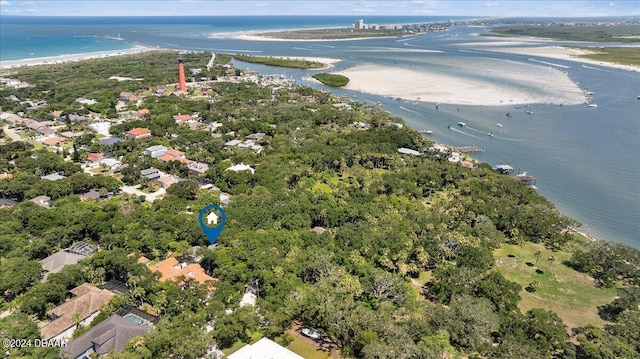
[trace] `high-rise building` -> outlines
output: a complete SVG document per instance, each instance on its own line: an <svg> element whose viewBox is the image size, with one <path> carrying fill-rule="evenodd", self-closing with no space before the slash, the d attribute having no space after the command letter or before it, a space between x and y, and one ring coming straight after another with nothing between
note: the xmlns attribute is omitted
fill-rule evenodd
<svg viewBox="0 0 640 359"><path fill-rule="evenodd" d="M355 30L356 29L364 29L364 23L363 19L360 19L356 21L353 26Z"/></svg>
<svg viewBox="0 0 640 359"><path fill-rule="evenodd" d="M187 90L184 72L184 67L182 58L178 58L178 74L179 90L182 92L187 92Z"/></svg>

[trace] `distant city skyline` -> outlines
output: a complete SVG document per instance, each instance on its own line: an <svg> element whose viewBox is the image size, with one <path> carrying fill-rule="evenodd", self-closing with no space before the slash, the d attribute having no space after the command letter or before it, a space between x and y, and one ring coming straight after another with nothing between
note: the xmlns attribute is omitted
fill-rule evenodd
<svg viewBox="0 0 640 359"><path fill-rule="evenodd" d="M465 16L488 17L585 17L612 16L640 16L640 2L636 0L593 1L589 0L538 0L512 1L490 0L415 0L395 1L373 0L317 0L313 1L295 0L167 0L119 1L87 0L69 1L53 0L39 1L17 0L0 0L0 15L45 16L155 16L278 15L327 15L363 17L370 16Z"/></svg>

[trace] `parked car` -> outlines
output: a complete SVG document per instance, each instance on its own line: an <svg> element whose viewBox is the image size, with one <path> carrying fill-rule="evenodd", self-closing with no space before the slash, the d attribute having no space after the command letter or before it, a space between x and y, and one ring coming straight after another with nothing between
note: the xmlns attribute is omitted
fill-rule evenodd
<svg viewBox="0 0 640 359"><path fill-rule="evenodd" d="M321 339L322 336L321 335L318 331L312 328L303 328L301 331L302 334L312 339L317 340Z"/></svg>

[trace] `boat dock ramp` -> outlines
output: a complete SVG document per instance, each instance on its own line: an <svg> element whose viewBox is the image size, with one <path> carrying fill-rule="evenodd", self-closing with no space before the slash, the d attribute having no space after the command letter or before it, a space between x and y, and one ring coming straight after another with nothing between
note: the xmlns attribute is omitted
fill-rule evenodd
<svg viewBox="0 0 640 359"><path fill-rule="evenodd" d="M451 147L452 150L456 152L463 153L478 153L483 152L485 151L481 148L476 146L463 146L459 147Z"/></svg>

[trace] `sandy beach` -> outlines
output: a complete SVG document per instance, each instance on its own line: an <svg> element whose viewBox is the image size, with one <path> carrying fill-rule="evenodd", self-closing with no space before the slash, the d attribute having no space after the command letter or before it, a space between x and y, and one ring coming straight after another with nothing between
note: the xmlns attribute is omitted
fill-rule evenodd
<svg viewBox="0 0 640 359"><path fill-rule="evenodd" d="M158 50L154 48L142 46L137 46L130 49L85 53L64 55L56 56L35 58L29 59L4 61L0 62L0 69L7 69L25 66L33 66L49 64L56 64L102 58L124 55L141 53L144 52Z"/></svg>
<svg viewBox="0 0 640 359"><path fill-rule="evenodd" d="M463 76L449 75L423 70L414 70L397 67L366 64L339 72L339 74L349 77L350 81L344 88L413 101L422 101L469 105L501 106L511 104L548 103L580 104L585 102L586 98L582 90L562 72L557 70L540 68L531 73L503 72L495 70L495 77L501 80L493 83L470 79ZM529 91L525 91L517 85L526 83Z"/></svg>
<svg viewBox="0 0 640 359"><path fill-rule="evenodd" d="M247 41L264 41L297 42L309 42L307 41L322 42L349 41L371 39L371 37L336 39L286 39L274 37L270 37L259 35L264 32L252 31L254 32L245 32L223 33L214 34L209 36L210 38L227 39L233 39ZM377 37L380 38L392 38L397 36L390 36L388 37ZM267 31L270 32L276 32L275 30L273 31Z"/></svg>

